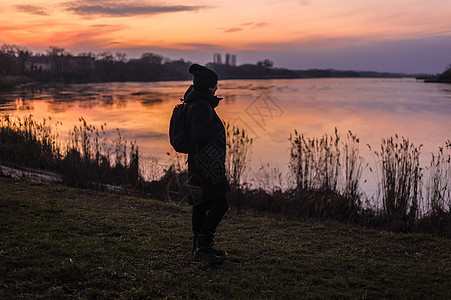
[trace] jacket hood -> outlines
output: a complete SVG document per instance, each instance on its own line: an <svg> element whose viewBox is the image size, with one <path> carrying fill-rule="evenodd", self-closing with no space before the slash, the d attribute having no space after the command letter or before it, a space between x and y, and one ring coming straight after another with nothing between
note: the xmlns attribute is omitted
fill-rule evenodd
<svg viewBox="0 0 451 300"><path fill-rule="evenodd" d="M205 93L205 92L201 91L198 89L193 85L191 85L187 90L184 95L183 100L184 102L189 103L201 99L206 101L214 108L218 106L219 102L219 101L223 99L216 96L212 96Z"/></svg>

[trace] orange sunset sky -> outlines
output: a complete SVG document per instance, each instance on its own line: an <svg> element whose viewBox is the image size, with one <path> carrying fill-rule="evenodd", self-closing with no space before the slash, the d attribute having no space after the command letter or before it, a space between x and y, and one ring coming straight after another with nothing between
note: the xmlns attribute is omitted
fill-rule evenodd
<svg viewBox="0 0 451 300"><path fill-rule="evenodd" d="M236 54L238 64L253 63L266 58L271 59L276 66L295 69L314 68L326 68L418 73L441 73L451 61L451 0L308 0L284 1L270 0L192 1L170 0L153 1L139 0L122 1L112 0L64 0L60 1L30 0L7 1L0 0L0 44L16 44L28 47L35 53L45 52L49 45L62 47L72 54L83 52L125 52L129 58L135 58L146 52L152 52L173 59L183 58L194 62L205 63L211 61L215 52Z"/></svg>

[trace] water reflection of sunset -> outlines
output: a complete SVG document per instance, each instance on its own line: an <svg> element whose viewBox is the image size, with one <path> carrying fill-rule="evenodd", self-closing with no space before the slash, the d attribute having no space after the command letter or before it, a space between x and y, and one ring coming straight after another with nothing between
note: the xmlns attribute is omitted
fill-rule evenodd
<svg viewBox="0 0 451 300"><path fill-rule="evenodd" d="M249 80L222 81L217 94L225 98L217 108L218 115L225 121L245 129L254 140L252 147L252 170L257 172L261 165L268 163L286 172L290 145L288 138L295 129L309 137L320 137L324 134L333 134L336 127L343 140L349 129L360 138L360 152L368 163L374 160L366 145L370 144L376 150L379 146L381 138L387 138L396 134L408 138L417 145L423 144L423 164L429 163L430 152L435 151L449 138L451 107L450 92L439 85L432 84L428 85L411 79L314 79L309 80L269 80L265 81ZM92 84L87 88L83 85L62 86L59 90L45 91L23 95L29 98L14 98L15 105L3 104L4 113L19 115L32 114L37 121L51 116L53 121L62 122L61 133L69 132L82 116L89 124L99 126L106 123L107 132L115 134L117 127L125 139L138 142L142 156L153 155L165 163L168 158L166 153L171 149L168 140L168 124L173 107L183 95L190 82Z"/></svg>

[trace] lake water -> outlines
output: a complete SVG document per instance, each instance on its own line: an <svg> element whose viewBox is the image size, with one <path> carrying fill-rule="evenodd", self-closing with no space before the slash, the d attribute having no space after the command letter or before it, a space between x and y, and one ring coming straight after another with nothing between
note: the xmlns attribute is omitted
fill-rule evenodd
<svg viewBox="0 0 451 300"><path fill-rule="evenodd" d="M260 166L270 164L268 170L275 167L285 175L288 171L289 151L290 147L289 136L295 129L308 137L320 137L324 134L333 134L336 127L343 138L349 129L360 138L360 153L370 165L374 160L366 144L371 145L373 149L379 149L381 139L397 135L409 138L416 146L423 144L421 160L425 166L430 162L430 155L451 138L451 85L425 83L411 79L293 79L289 80L221 80L217 94L224 98L216 110L223 120L245 129L254 140L250 168L246 179L251 181L260 176ZM0 112L5 115L16 116L32 115L36 121L51 116L53 122L63 122L59 129L63 135L79 123L78 118L82 117L90 124L99 126L106 122L107 132L116 132L116 127L127 140L136 140L142 155L155 157L163 165L168 163L171 149L168 139L168 124L173 107L183 95L190 82L159 82L155 83L113 83L70 85L4 92L0 93ZM362 188L369 194L375 191L375 183L371 179L372 175L366 172L367 181Z"/></svg>

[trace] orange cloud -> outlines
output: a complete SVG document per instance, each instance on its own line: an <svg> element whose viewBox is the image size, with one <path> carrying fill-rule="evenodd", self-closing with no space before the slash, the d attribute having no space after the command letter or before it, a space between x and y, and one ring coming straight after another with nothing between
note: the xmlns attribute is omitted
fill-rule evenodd
<svg viewBox="0 0 451 300"><path fill-rule="evenodd" d="M223 31L227 33L234 32L235 32L243 30L242 28L232 27L230 28L226 29Z"/></svg>
<svg viewBox="0 0 451 300"><path fill-rule="evenodd" d="M94 15L98 16L117 17L124 17L144 15L149 15L167 13L190 11L196 11L202 8L202 6L172 5L153 5L143 4L139 2L125 2L127 3L116 1L97 1L94 3L91 1L75 1L63 3L63 5L66 11L77 15L88 16Z"/></svg>
<svg viewBox="0 0 451 300"><path fill-rule="evenodd" d="M46 8L41 7L33 5L15 5L15 8L19 11L31 14L45 16L51 15L50 14Z"/></svg>
<svg viewBox="0 0 451 300"><path fill-rule="evenodd" d="M63 47L85 46L92 49L96 49L104 47L113 41L112 35L127 28L127 26L121 25L98 24L90 25L84 25L73 23L62 23L50 20L46 23L34 22L23 25L16 25L4 27L0 27L2 35L3 42L12 43L18 43L14 40L20 39L20 44L32 47L47 47L50 45L57 45Z"/></svg>

